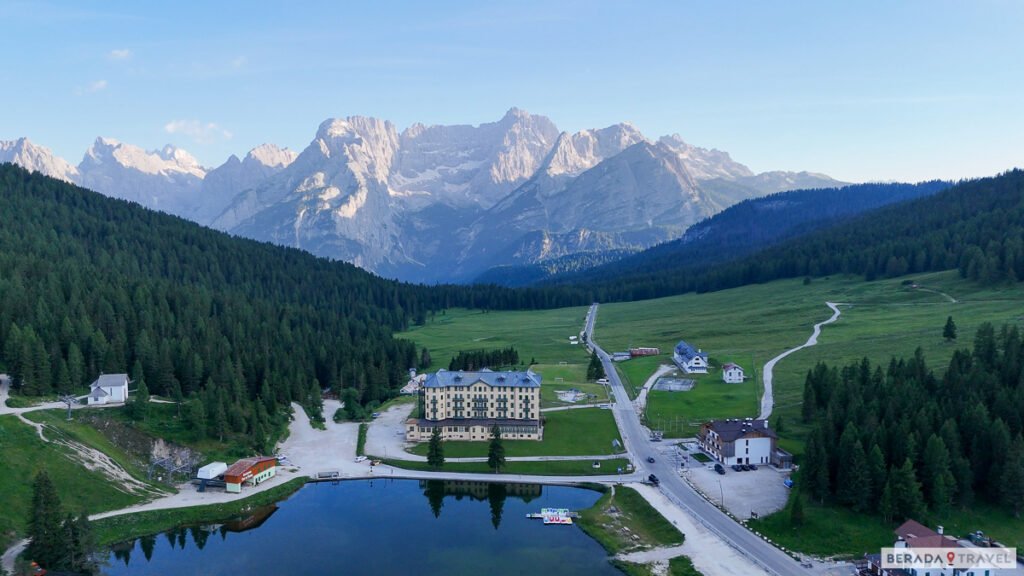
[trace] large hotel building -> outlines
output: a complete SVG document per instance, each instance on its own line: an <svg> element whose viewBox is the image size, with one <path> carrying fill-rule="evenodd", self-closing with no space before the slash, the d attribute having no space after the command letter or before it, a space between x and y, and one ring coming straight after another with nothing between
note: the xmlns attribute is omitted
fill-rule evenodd
<svg viewBox="0 0 1024 576"><path fill-rule="evenodd" d="M492 427L497 423L503 438L514 440L542 440L543 428L540 416L540 398L541 376L528 370L524 372L499 372L487 370L472 372L441 370L428 376L421 389L421 418L408 420L406 426L406 440L414 442L428 441L435 427L439 427L444 440L486 441L490 439Z"/></svg>

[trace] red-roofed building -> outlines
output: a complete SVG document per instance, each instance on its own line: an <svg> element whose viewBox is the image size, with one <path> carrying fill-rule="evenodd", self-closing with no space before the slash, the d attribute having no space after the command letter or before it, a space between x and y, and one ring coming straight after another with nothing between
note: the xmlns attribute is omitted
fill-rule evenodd
<svg viewBox="0 0 1024 576"><path fill-rule="evenodd" d="M239 460L227 469L223 474L227 492L237 493L241 491L241 484L246 483L253 487L276 475L277 458L273 457L253 457Z"/></svg>

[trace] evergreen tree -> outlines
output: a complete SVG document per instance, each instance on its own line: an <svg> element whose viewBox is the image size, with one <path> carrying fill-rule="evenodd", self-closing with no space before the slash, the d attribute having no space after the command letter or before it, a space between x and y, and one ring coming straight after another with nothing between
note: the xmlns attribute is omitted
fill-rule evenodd
<svg viewBox="0 0 1024 576"><path fill-rule="evenodd" d="M603 365L597 355L596 351L595 349L592 353L589 365L587 371L587 379L590 381L594 381L606 377Z"/></svg>
<svg viewBox="0 0 1024 576"><path fill-rule="evenodd" d="M84 511L77 517L68 514L62 526L64 537L65 552L61 567L80 573L92 573L96 567L92 559L92 553L96 546L92 525Z"/></svg>
<svg viewBox="0 0 1024 576"><path fill-rule="evenodd" d="M957 339L957 328L952 316L948 316L943 331L943 336L947 342L951 342Z"/></svg>
<svg viewBox="0 0 1024 576"><path fill-rule="evenodd" d="M785 431L784 419L781 415L777 415L775 422L774 427L775 432L779 435L783 434Z"/></svg>
<svg viewBox="0 0 1024 576"><path fill-rule="evenodd" d="M925 507L920 484L917 479L915 470L911 460L907 457L901 467L891 470L890 477L893 519L900 520L921 517L925 511Z"/></svg>
<svg viewBox="0 0 1024 576"><path fill-rule="evenodd" d="M63 531L62 533L63 517L62 505L53 484L46 471L41 471L36 475L33 485L33 495L30 516L28 520L28 536L30 540L27 550L27 557L47 568L59 568L66 552Z"/></svg>
<svg viewBox="0 0 1024 576"><path fill-rule="evenodd" d="M428 349L424 347L421 352L419 364L419 368L422 370L428 369L431 364L432 359Z"/></svg>
<svg viewBox="0 0 1024 576"><path fill-rule="evenodd" d="M1012 512L1016 518L1020 518L1021 514L1024 509L1024 437L1018 433L1007 455L1006 464L1002 474L1002 483L1000 495L1002 504Z"/></svg>
<svg viewBox="0 0 1024 576"><path fill-rule="evenodd" d="M862 445L858 441L853 445L850 464L846 469L846 474L837 480L840 500L849 505L856 511L864 511L869 509L871 505L872 487L871 471Z"/></svg>
<svg viewBox="0 0 1024 576"><path fill-rule="evenodd" d="M803 422L808 423L813 421L817 414L818 405L815 391L815 387L812 382L811 372L809 371L805 382L801 412Z"/></svg>
<svg viewBox="0 0 1024 576"><path fill-rule="evenodd" d="M794 526L803 526L805 519L805 515L802 501L802 497L799 492L793 494L793 502L790 508L790 523Z"/></svg>
<svg viewBox="0 0 1024 576"><path fill-rule="evenodd" d="M497 424L493 424L491 431L491 438L488 451L488 466L497 473L505 464L505 450L502 441L500 429Z"/></svg>
<svg viewBox="0 0 1024 576"><path fill-rule="evenodd" d="M187 427L191 430L194 438L201 439L205 437L207 433L206 418L206 411L201 401L197 398L193 398L187 402L185 418Z"/></svg>
<svg viewBox="0 0 1024 576"><path fill-rule="evenodd" d="M429 442L427 457L427 461L430 466L436 469L440 468L444 465L445 459L444 454L443 443L439 426L434 426Z"/></svg>
<svg viewBox="0 0 1024 576"><path fill-rule="evenodd" d="M828 458L824 447L820 427L812 433L807 442L805 449L804 460L801 465L801 487L813 498L820 502L824 502L829 493L829 475Z"/></svg>
<svg viewBox="0 0 1024 576"><path fill-rule="evenodd" d="M956 486L956 481L951 470L949 453L944 442L941 437L933 433L928 439L922 459L922 469L923 489L929 505L933 511L944 511L951 502Z"/></svg>
<svg viewBox="0 0 1024 576"><path fill-rule="evenodd" d="M868 455L868 468L871 481L871 496L870 501L876 503L880 501L885 486L887 482L887 472L884 454L879 446L876 443Z"/></svg>
<svg viewBox="0 0 1024 576"><path fill-rule="evenodd" d="M136 361L133 371L132 379L136 387L134 398L131 399L128 405L132 418L136 420L143 421L147 418L150 400L150 396L148 388L145 381L141 361Z"/></svg>

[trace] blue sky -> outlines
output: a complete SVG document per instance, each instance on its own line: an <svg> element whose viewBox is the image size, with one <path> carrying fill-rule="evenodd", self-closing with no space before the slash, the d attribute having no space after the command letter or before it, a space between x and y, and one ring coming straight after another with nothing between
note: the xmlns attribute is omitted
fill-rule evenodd
<svg viewBox="0 0 1024 576"><path fill-rule="evenodd" d="M212 167L265 141L303 150L324 118L364 114L390 119L400 130L412 123L477 123L497 120L513 105L551 118L561 129L571 131L630 121L651 138L676 132L691 144L724 150L756 171L776 169L820 171L848 181L958 178L992 174L1024 163L1024 2L1013 1L913 2L720 2L675 0L662 2L528 1L511 3L453 2L298 2L0 2L0 46L5 54L0 79L0 140L26 136L76 163L95 137L103 135L152 149L173 142Z"/></svg>

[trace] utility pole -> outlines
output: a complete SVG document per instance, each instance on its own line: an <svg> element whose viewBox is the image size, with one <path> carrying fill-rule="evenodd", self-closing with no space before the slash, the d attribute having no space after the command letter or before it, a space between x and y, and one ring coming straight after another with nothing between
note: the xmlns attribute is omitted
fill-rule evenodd
<svg viewBox="0 0 1024 576"><path fill-rule="evenodd" d="M67 404L67 421L71 421L72 417L71 413L72 407L78 400L72 395L65 394L60 396L60 401Z"/></svg>

